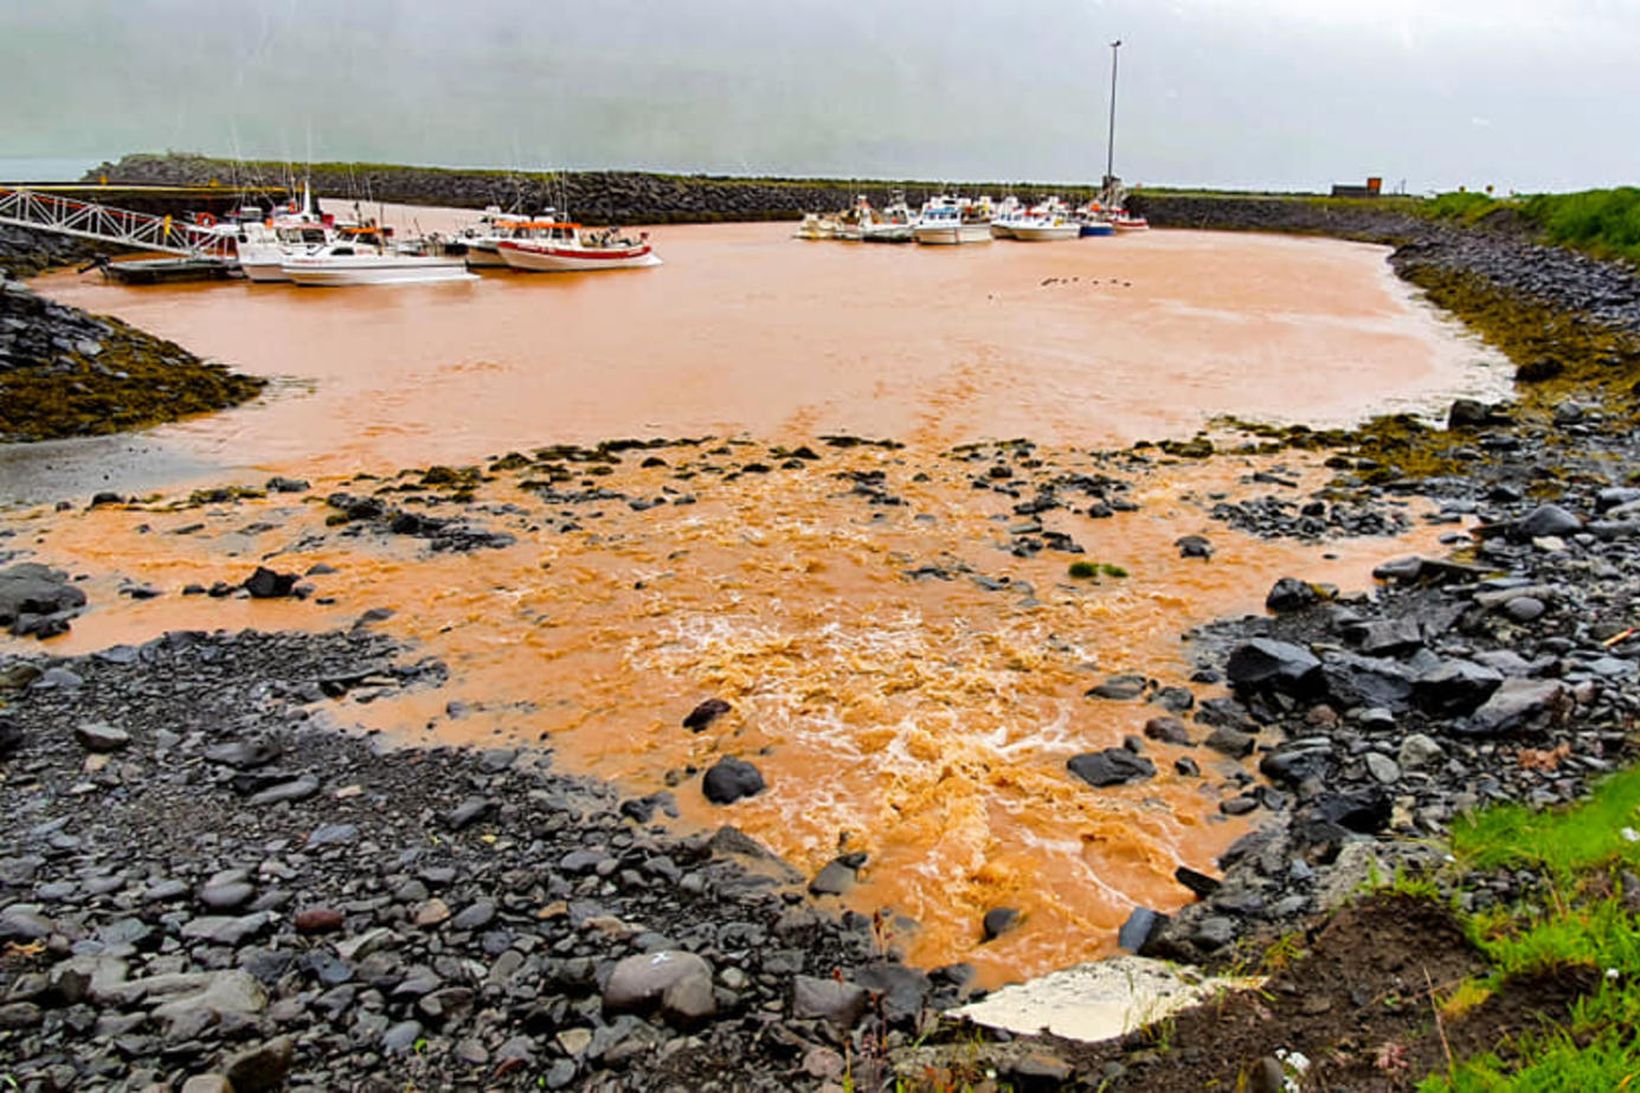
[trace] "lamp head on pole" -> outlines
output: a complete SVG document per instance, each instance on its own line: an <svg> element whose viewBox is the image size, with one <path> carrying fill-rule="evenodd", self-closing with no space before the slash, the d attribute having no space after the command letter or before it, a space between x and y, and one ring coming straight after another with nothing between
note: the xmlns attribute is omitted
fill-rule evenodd
<svg viewBox="0 0 1640 1093"><path fill-rule="evenodd" d="M1119 39L1110 43L1111 47L1113 50L1118 48L1122 45L1122 41Z"/></svg>

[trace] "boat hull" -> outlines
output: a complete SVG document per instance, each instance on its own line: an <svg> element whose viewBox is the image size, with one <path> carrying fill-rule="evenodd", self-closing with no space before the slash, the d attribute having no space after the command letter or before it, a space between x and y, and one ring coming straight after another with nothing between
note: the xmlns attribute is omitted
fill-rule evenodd
<svg viewBox="0 0 1640 1093"><path fill-rule="evenodd" d="M916 242L927 245L954 245L990 242L994 236L990 225L981 223L970 224L954 224L920 225L914 228L913 232Z"/></svg>
<svg viewBox="0 0 1640 1093"><path fill-rule="evenodd" d="M1012 238L1019 241L1035 242L1059 241L1077 238L1080 233L1080 226L1073 223L1060 225L1015 225L1011 226Z"/></svg>
<svg viewBox="0 0 1640 1093"><path fill-rule="evenodd" d="M163 284L179 282L226 279L232 276L233 267L225 260L209 258L163 258L111 262L101 267L104 277L126 284Z"/></svg>
<svg viewBox="0 0 1640 1093"><path fill-rule="evenodd" d="M1013 231L1011 227L1005 224L994 221L989 226L989 233L993 238L1002 239L1006 239L1013 238Z"/></svg>
<svg viewBox="0 0 1640 1093"><path fill-rule="evenodd" d="M283 271L283 263L295 256L281 245L270 243L248 243L239 245L238 252L240 268L248 280L257 283L284 282L289 279Z"/></svg>
<svg viewBox="0 0 1640 1093"><path fill-rule="evenodd" d="M246 278L253 283L277 283L288 282L289 278L283 270L283 257L263 259L249 259L241 258L240 267Z"/></svg>
<svg viewBox="0 0 1640 1093"><path fill-rule="evenodd" d="M1080 236L1085 237L1104 237L1114 235L1116 229L1110 223L1083 223L1080 228Z"/></svg>
<svg viewBox="0 0 1640 1093"><path fill-rule="evenodd" d="M507 264L501 255L495 242L471 240L466 243L465 263L470 268L506 268Z"/></svg>
<svg viewBox="0 0 1640 1093"><path fill-rule="evenodd" d="M297 259L286 262L282 268L286 277L297 285L312 287L338 287L376 285L435 283L477 279L467 270L462 259L450 257L398 256L394 257L329 260L321 262Z"/></svg>
<svg viewBox="0 0 1640 1093"><path fill-rule="evenodd" d="M910 225L893 225L884 227L876 227L865 230L862 241L880 243L909 243L913 241L913 230Z"/></svg>
<svg viewBox="0 0 1640 1093"><path fill-rule="evenodd" d="M509 267L526 272L569 272L657 266L663 263L647 243L639 247L598 250L587 248L553 247L527 247L513 244L500 246L500 253Z"/></svg>

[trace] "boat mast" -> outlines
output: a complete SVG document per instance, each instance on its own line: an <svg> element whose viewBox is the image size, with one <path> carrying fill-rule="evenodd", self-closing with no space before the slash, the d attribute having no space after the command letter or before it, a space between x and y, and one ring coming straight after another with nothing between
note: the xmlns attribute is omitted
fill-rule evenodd
<svg viewBox="0 0 1640 1093"><path fill-rule="evenodd" d="M1112 51L1111 86L1109 101L1109 111L1107 153L1107 169L1104 182L1107 192L1112 187L1114 179L1113 170L1114 148L1114 130L1116 114L1116 100L1118 52L1122 42L1118 39L1109 44Z"/></svg>

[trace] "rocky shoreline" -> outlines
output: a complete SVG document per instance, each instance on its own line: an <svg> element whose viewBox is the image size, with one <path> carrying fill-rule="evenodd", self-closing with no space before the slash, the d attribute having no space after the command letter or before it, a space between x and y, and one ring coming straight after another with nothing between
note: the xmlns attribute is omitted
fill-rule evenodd
<svg viewBox="0 0 1640 1093"><path fill-rule="evenodd" d="M75 240L18 229L0 229L0 314L0 443L31 441L104 434L143 427L229 407L256 397L266 381L230 372L224 364L204 361L180 346L137 329L111 317L95 316L37 295L7 270L33 274L58 264L82 260L89 251Z"/></svg>
<svg viewBox="0 0 1640 1093"><path fill-rule="evenodd" d="M318 635L182 632L80 658L6 658L0 737L5 776L0 1042L9 1075L23 1090L109 1086L244 1090L493 1086L561 1089L777 1089L834 1079L907 1038L927 1004L948 1005L960 995L961 972L926 974L895 962L868 919L811 909L800 876L732 827L682 838L650 822L670 807L668 793L621 801L607 785L553 772L548 754L526 750L386 749L340 730L339 701L438 684L443 665L412 661L363 621L350 631Z"/></svg>
<svg viewBox="0 0 1640 1093"><path fill-rule="evenodd" d="M802 878L733 829L682 838L653 823L667 796L622 801L606 786L554 773L545 754L522 751L390 751L339 730L335 700L437 684L442 666L414 661L362 625L331 635L179 634L82 658L0 658L0 754L8 852L0 862L0 1047L22 1089L193 1081L188 1089L310 1088L487 1085L559 1088L876 1088L885 1080L977 1073L1019 1088L1175 1089L1270 1072L1267 1043L1211 1039L1210 1020L1189 1025L1201 1039L1160 1052L1152 1035L1092 1046L1021 1042L930 1019L963 993L960 967L925 974L898 963L877 922L814 909ZM1294 574L1270 590L1267 615L1214 623L1191 635L1202 683L1232 690L1147 725L1149 741L1200 745L1201 765L1253 757L1261 774L1220 808L1261 820L1211 877L1181 869L1178 882L1200 899L1171 918L1140 908L1122 933L1130 950L1221 967L1244 962L1296 930L1324 941L1342 923L1392 933L1396 913L1347 908L1364 886L1435 869L1444 832L1461 811L1497 801L1564 803L1631 756L1639 707L1640 489L1626 471L1640 456L1633 427L1640 287L1632 273L1502 232L1476 233L1415 221L1391 262L1404 278L1451 292L1452 277L1575 322L1576 340L1547 336L1513 346L1519 367L1555 362L1515 407L1455 407L1449 428L1416 435L1440 471L1379 476L1363 436L1333 438L1338 481L1296 505L1350 506L1339 530L1381 529L1407 497L1428 504L1422 519L1450 528L1454 558L1385 560L1377 593L1345 599ZM1345 1080L1367 1062L1340 1051L1333 1025L1305 1025L1298 976L1276 981L1295 1001L1280 1041L1321 1062L1311 1080ZM1383 1004L1338 984L1327 1020L1366 1027ZM1253 511L1219 517L1260 534L1290 534L1298 518ZM1133 738L1104 764L1142 779L1148 740ZM1525 881L1505 875L1464 897L1473 906L1511 900ZM930 1064L919 1045L958 1042L967 1062ZM1394 229L1382 224L1298 229L1365 235Z"/></svg>

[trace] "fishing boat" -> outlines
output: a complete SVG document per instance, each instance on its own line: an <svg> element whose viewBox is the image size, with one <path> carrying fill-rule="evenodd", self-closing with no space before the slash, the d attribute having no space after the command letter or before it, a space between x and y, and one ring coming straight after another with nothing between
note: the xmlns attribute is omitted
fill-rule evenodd
<svg viewBox="0 0 1640 1093"><path fill-rule="evenodd" d="M288 259L314 250L336 240L336 235L332 227L321 222L282 224L276 220L264 223L244 225L237 239L237 252L240 268L248 280L258 283L281 282L289 280L282 267Z"/></svg>
<svg viewBox="0 0 1640 1093"><path fill-rule="evenodd" d="M530 217L516 213L504 213L498 205L490 205L476 221L463 227L451 241L451 249L463 252L468 268L506 268L507 264L499 251L499 242L515 237L522 225L530 221ZM537 220L556 221L556 211L550 208L543 211Z"/></svg>
<svg viewBox="0 0 1640 1093"><path fill-rule="evenodd" d="M1069 214L1069 210L1061 200L1051 196L1042 203L1003 221L1009 238L1030 242L1056 241L1078 238L1082 226Z"/></svg>
<svg viewBox="0 0 1640 1093"><path fill-rule="evenodd" d="M446 282L478 279L466 269L463 255L447 253L440 246L423 242L398 245L392 244L384 230L372 224L341 229L335 240L305 253L286 257L281 269L289 280L300 286L329 287Z"/></svg>
<svg viewBox="0 0 1640 1093"><path fill-rule="evenodd" d="M528 232L527 237L500 240L497 244L499 252L509 267L526 272L566 272L656 266L663 263L654 252L646 231L633 240L614 227L591 229L572 222L528 222L519 229Z"/></svg>
<svg viewBox="0 0 1640 1093"><path fill-rule="evenodd" d="M990 242L993 237L990 225L990 206L988 198L975 203L960 201L947 195L937 195L926 200L911 229L916 242L927 245L953 245Z"/></svg>
<svg viewBox="0 0 1640 1093"><path fill-rule="evenodd" d="M1115 228L1102 204L1095 199L1078 208L1075 213L1075 218L1079 225L1081 237L1092 237L1111 236L1115 234Z"/></svg>
<svg viewBox="0 0 1640 1093"><path fill-rule="evenodd" d="M806 213L798 227L793 234L795 238L807 240L829 240L836 236L838 225L835 219L816 213Z"/></svg>
<svg viewBox="0 0 1640 1093"><path fill-rule="evenodd" d="M865 206L868 215L864 219L862 225L862 240L868 242L908 243L913 241L913 216L902 191L893 191L890 202L881 211L871 210L869 205Z"/></svg>
<svg viewBox="0 0 1640 1093"><path fill-rule="evenodd" d="M282 267L286 260L336 241L334 217L319 215L314 206L310 188L304 186L303 200L276 209L265 219L259 209L247 209L234 228L236 253L241 270L248 280L257 283L281 282L289 280Z"/></svg>
<svg viewBox="0 0 1640 1093"><path fill-rule="evenodd" d="M1115 231L1119 233L1125 233L1149 230L1148 219L1142 216L1135 215L1124 209L1118 209L1112 215L1110 221Z"/></svg>
<svg viewBox="0 0 1640 1093"><path fill-rule="evenodd" d="M993 238L1012 238L1012 231L1009 224L1020 216L1023 210L1019 198L1008 194L999 204L994 211L989 225L990 233Z"/></svg>

